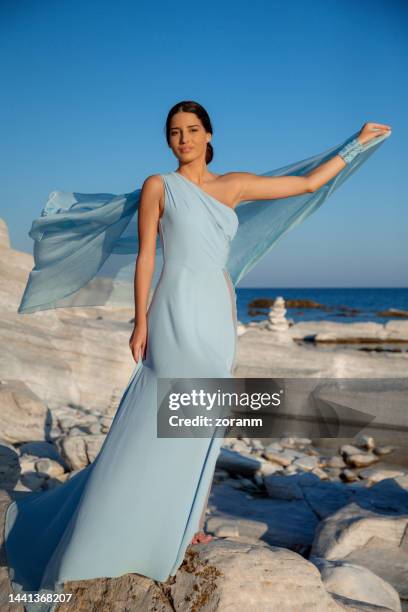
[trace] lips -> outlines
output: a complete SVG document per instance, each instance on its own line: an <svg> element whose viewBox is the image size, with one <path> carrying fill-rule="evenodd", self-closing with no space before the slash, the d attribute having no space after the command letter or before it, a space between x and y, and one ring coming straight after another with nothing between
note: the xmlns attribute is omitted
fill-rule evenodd
<svg viewBox="0 0 408 612"><path fill-rule="evenodd" d="M192 150L192 148L183 148L179 150L184 153L184 152L188 152Z"/></svg>

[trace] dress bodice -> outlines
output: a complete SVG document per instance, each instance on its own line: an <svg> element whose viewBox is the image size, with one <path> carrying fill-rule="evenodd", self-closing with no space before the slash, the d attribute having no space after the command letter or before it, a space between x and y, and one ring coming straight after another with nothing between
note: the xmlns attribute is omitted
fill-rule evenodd
<svg viewBox="0 0 408 612"><path fill-rule="evenodd" d="M165 189L164 202L164 211L159 223L160 234L162 242L164 263L171 261L197 269L211 267L224 268L227 262L231 242L235 235L238 228L238 217L233 209L220 202L176 171L162 175Z"/></svg>

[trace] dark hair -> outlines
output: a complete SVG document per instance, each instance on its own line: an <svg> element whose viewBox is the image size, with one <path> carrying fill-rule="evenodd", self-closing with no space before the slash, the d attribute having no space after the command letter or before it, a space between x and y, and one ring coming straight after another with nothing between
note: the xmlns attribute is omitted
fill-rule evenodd
<svg viewBox="0 0 408 612"><path fill-rule="evenodd" d="M170 110L167 117L165 131L166 129L166 139L168 144L170 145L170 125L171 119L177 112L184 112L195 113L201 121L206 132L213 134L213 128L208 114L204 107L194 101L189 100L185 101L182 101L174 105ZM206 157L206 163L208 164L212 161L214 153L212 145L209 141L207 144Z"/></svg>

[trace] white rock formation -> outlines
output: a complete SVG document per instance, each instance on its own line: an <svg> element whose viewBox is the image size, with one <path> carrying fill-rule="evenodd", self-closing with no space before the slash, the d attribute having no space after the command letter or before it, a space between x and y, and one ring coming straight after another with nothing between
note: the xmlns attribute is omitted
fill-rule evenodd
<svg viewBox="0 0 408 612"><path fill-rule="evenodd" d="M0 429L0 439L10 443L21 442L41 441L45 440L47 428L49 421L47 417L47 408L43 402L22 382L17 380L11 381L0 381L0 404L1 408Z"/></svg>
<svg viewBox="0 0 408 612"><path fill-rule="evenodd" d="M29 314L18 314L17 311L29 273L34 265L32 255L11 249L6 224L0 219L0 343L2 347L0 354L0 378L4 380L21 380L51 408L70 403L86 406L92 409L98 409L110 414L116 411L119 400L135 366L128 344L133 325L129 323L134 314L132 309L110 308L61 308Z"/></svg>
<svg viewBox="0 0 408 612"><path fill-rule="evenodd" d="M382 606L382 609L400 612L401 606L399 594L393 586L365 567L343 561L331 561L320 559L312 559L320 571L323 582L327 591L337 595L353 603L362 605L367 604L374 606Z"/></svg>
<svg viewBox="0 0 408 612"><path fill-rule="evenodd" d="M286 313L285 302L282 296L278 296L274 301L273 306L269 308L268 321L265 328L269 331L273 332L276 342L292 344L292 339L288 332L289 330L289 323L285 316Z"/></svg>

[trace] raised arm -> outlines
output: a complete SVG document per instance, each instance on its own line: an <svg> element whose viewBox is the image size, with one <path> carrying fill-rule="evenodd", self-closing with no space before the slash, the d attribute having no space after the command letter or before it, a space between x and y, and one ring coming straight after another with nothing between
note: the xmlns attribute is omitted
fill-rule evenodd
<svg viewBox="0 0 408 612"><path fill-rule="evenodd" d="M365 123L355 141L349 143L337 154L304 176L267 177L245 172L236 173L236 180L239 188L238 201L252 200L265 200L288 197L316 191L339 173L353 157L361 151L363 145L380 136L390 133L391 128L387 125L375 123Z"/></svg>

